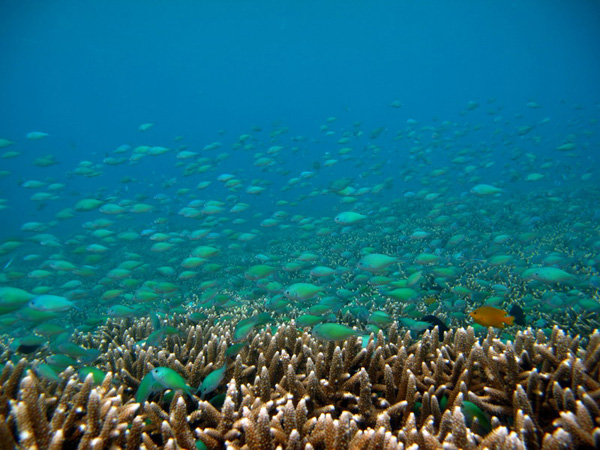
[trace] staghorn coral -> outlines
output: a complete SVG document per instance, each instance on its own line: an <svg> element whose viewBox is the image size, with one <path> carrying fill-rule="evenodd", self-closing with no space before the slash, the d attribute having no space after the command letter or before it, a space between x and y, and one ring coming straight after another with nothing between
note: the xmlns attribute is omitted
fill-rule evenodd
<svg viewBox="0 0 600 450"><path fill-rule="evenodd" d="M225 378L213 395L225 398L220 404L169 391L154 394L141 406L133 398L142 378L154 367L167 366L181 375L193 387L226 361L226 344L232 341L231 325L199 326L186 323L184 316L170 319L182 330L181 336L169 336L159 348L143 348L135 343L150 332L147 322L110 321L96 334L77 337L103 350L99 366L109 372L101 385L94 385L91 375L81 383L71 368L63 373L59 384L39 378L24 359L15 364L8 362L0 375L0 416L0 448L96 449L101 448L192 449L201 444L211 449L395 449L522 449L599 448L600 442L600 331L586 337L587 345L555 328L549 338L530 329L516 333L515 342L503 342L490 330L484 339L477 338L471 328L447 332L441 342L436 328L413 341L409 333L401 335L394 324L386 337L381 333L371 337L363 349L360 338L353 337L341 343L323 343L306 332L299 332L293 324L283 325L272 335L270 329L255 333L246 347L229 363ZM467 400L485 412L491 420L489 431L474 423L463 408Z"/></svg>

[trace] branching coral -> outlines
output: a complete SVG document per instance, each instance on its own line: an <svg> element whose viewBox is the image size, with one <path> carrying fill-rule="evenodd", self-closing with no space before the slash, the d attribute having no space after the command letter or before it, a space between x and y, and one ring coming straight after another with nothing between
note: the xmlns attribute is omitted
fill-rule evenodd
<svg viewBox="0 0 600 450"><path fill-rule="evenodd" d="M471 328L447 332L441 342L436 328L414 342L409 333L401 336L393 325L386 339L383 333L371 337L365 347L357 336L340 343L322 342L291 324L281 326L273 335L270 330L259 331L234 359L228 361L226 376L210 401L165 389L152 395L142 406L133 398L142 378L154 367L170 367L195 387L211 372L225 363L227 346L232 340L231 326L180 326L184 337L169 336L160 348L144 348L134 343L150 331L145 321L134 323L112 322L91 338L95 346L102 349L102 367L109 372L101 385L94 385L91 375L80 383L72 369L64 372L60 383L40 379L22 360L16 364L7 363L0 377L0 448L37 448L41 449L154 448L191 449L203 445L211 449L336 449L521 449L598 448L600 444L600 332L590 335L586 345L556 328L549 337L530 329L517 333L514 342L502 342L491 332L483 339L478 339ZM468 411L474 409L482 414L474 419Z"/></svg>

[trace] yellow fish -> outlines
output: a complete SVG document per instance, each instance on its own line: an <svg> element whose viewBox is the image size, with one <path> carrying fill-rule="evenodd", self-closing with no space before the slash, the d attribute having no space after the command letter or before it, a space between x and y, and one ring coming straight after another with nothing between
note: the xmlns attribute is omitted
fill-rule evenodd
<svg viewBox="0 0 600 450"><path fill-rule="evenodd" d="M490 306L483 306L469 313L469 314L477 324L487 327L505 328L505 324L513 325L514 321L514 317L509 315L506 311Z"/></svg>

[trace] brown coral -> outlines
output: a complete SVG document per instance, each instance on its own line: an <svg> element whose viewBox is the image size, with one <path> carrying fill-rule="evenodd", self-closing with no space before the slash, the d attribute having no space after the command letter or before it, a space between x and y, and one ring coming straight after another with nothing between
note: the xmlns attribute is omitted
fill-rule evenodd
<svg viewBox="0 0 600 450"><path fill-rule="evenodd" d="M210 449L293 449L498 448L531 449L592 448L600 446L600 332L590 335L586 346L556 327L549 338L530 329L518 333L513 343L500 341L491 331L484 339L478 339L471 328L447 332L441 342L436 329L413 341L408 333L400 337L395 326L385 335L372 336L364 349L356 337L340 343L324 343L290 325L282 325L274 335L268 329L257 333L235 359L229 362L226 377L214 395L225 399L217 404L169 391L152 395L144 405L135 404L134 395L142 378L154 367L168 366L195 386L226 359L225 352L233 331L226 325L207 327L188 325L185 337L169 336L160 348L142 348L134 343L149 330L144 320L134 324L111 322L90 339L103 351L101 367L110 373L100 386L94 386L91 375L81 383L71 369L64 372L60 383L43 380L27 369L27 362L7 363L1 375L0 404L0 448L141 448L194 449L199 441ZM472 402L490 417L491 430L471 425L464 408L465 402Z"/></svg>

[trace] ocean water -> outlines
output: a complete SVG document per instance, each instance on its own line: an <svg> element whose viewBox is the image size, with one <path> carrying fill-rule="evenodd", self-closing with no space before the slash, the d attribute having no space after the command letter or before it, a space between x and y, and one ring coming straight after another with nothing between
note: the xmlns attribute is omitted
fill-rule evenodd
<svg viewBox="0 0 600 450"><path fill-rule="evenodd" d="M421 319L433 315L450 329L475 325L478 337L494 326L504 340L530 326L549 335L555 325L585 342L600 323L600 4L597 1L90 1L4 0L0 2L0 331L3 364L25 358L32 368L48 364L57 374L66 372L51 357L65 354L63 344L70 339L90 351L79 333L98 333L106 319L130 324L132 317L163 333L153 337L157 346L166 337L165 323L181 327L191 314L232 315L231 334L249 341L266 324L287 323L309 312L325 321L355 328L348 336L387 330L392 322L416 338L432 324ZM78 355L77 367L92 364L102 370L110 369L104 354ZM58 325L64 329L60 337L48 336L35 327ZM502 312L487 313L486 320L469 313L491 305Z"/></svg>

